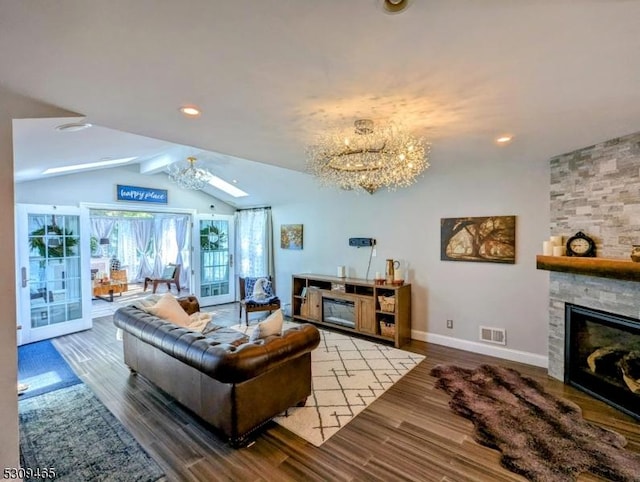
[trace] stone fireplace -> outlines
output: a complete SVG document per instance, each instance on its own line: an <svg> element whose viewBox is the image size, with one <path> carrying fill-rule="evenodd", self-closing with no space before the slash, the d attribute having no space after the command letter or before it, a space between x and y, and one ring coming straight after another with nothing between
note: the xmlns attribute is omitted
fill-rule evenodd
<svg viewBox="0 0 640 482"><path fill-rule="evenodd" d="M598 258L630 260L631 245L640 243L640 133L635 133L552 158L550 162L551 192L551 235L563 235L564 240L581 230L596 240ZM640 318L640 282L564 272L551 271L550 275L549 326L549 375L560 380L565 380L565 347L567 332L565 321L565 311L568 305L574 305L636 320Z"/></svg>

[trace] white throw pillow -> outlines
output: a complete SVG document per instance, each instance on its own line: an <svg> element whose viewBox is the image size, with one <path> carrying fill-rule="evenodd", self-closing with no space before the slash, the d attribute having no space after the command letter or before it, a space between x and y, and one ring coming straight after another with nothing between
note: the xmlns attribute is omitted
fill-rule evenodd
<svg viewBox="0 0 640 482"><path fill-rule="evenodd" d="M168 293L161 297L159 301L153 306L147 307L146 311L154 315L181 326L187 326L192 322L188 315L184 310L175 297L172 294Z"/></svg>
<svg viewBox="0 0 640 482"><path fill-rule="evenodd" d="M254 341L260 339L273 335L280 335L282 331L284 319L281 309L278 309L265 319L257 324L250 337L250 341Z"/></svg>

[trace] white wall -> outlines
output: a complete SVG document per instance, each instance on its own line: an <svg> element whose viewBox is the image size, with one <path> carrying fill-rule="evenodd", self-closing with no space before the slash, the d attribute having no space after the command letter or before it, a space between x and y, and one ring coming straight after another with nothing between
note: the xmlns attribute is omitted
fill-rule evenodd
<svg viewBox="0 0 640 482"><path fill-rule="evenodd" d="M0 231L0 245L3 251L3 267L6 272L15 272L14 219L13 151L12 144L12 120L20 118L59 117L76 116L76 114L20 96L0 87L0 166L2 174L0 178L0 221L5 228ZM0 280L0 304L3 314L0 320L0 427L2 427L2 436L0 440L0 467L19 467L17 394L16 299L15 285L16 279L12 276L2 276Z"/></svg>
<svg viewBox="0 0 640 482"><path fill-rule="evenodd" d="M548 273L536 270L535 257L541 251L541 242L549 236L549 160L511 159L507 150L496 150L495 159L479 159L471 152L458 152L448 159L438 158L437 145L432 152L432 166L414 186L394 192L380 191L372 195L317 188L315 181L300 173L299 185L307 184L304 196L273 207L278 292L286 304L290 302L291 274L307 272L335 276L337 265L347 265L347 276L365 277L370 249L348 247L348 237L372 237L377 239L377 255L372 261L370 277L377 271L384 272L385 258L400 259L409 269L408 281L412 283L412 338L425 340L545 366L547 354L548 296ZM503 264L440 261L440 218L483 215L516 215L516 261L515 265ZM279 247L280 224L303 223L304 247L302 251L284 250ZM507 352L478 341L479 325L502 328L507 330ZM454 330L446 328L446 319L454 320Z"/></svg>
<svg viewBox="0 0 640 482"><path fill-rule="evenodd" d="M214 212L220 214L231 214L235 212L235 208L201 191L184 190L172 183L165 174L148 175L139 173L137 164L115 168L90 171L75 174L53 177L43 180L24 182L15 185L16 203L69 205L78 206L80 202L111 204L121 206L123 210L128 206L134 206L152 211L154 207L167 207L195 209L199 212L211 213L210 205L215 204ZM116 200L116 184L121 184L162 189L168 189L168 204L134 203L126 203Z"/></svg>

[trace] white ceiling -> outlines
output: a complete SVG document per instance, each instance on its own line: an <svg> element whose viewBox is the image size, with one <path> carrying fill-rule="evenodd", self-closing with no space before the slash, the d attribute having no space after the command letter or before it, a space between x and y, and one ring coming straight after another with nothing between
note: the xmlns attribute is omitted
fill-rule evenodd
<svg viewBox="0 0 640 482"><path fill-rule="evenodd" d="M166 1L150 0L95 2L60 0L53 2L0 0L0 84L12 90L77 113L98 127L76 133L61 133L51 129L58 120L20 121L16 126L16 181L34 179L43 168L102 159L139 155L142 162L167 156L177 160L193 147L226 155L205 155L207 166L228 165L228 176L238 176L239 187L250 191L247 173L256 167L247 160L304 172L304 151L320 130L340 125L349 126L358 117L397 121L432 142L432 165L464 154L471 162L496 157L496 149L509 149L509 155L519 162L547 162L551 156L640 130L640 1L631 0L413 0L405 12L393 15L383 12L381 0L221 0ZM183 104L196 104L204 113L199 119L187 119L177 111ZM509 146L498 148L492 139L507 132L516 136ZM245 203L254 204L270 195L265 192ZM288 171L276 170L284 181ZM146 137L141 138L116 131L125 131Z"/></svg>

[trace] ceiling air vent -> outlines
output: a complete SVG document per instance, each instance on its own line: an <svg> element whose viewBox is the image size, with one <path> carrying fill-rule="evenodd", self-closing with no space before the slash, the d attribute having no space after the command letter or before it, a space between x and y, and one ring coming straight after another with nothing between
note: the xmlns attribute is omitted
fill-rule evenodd
<svg viewBox="0 0 640 482"><path fill-rule="evenodd" d="M483 341L502 345L506 345L506 331L503 329L495 328L480 326L480 340Z"/></svg>

